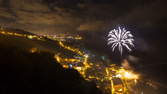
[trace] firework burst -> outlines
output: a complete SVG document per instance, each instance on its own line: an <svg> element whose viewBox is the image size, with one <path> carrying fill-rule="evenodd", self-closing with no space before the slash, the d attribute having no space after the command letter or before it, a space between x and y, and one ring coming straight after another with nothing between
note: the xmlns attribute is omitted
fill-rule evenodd
<svg viewBox="0 0 167 94"><path fill-rule="evenodd" d="M114 29L109 32L108 37L108 45L111 45L112 51L115 51L116 46L117 47L121 55L122 55L123 51L123 48L126 48L129 52L132 51L131 47L134 47L134 42L133 44L134 41L133 36L130 31L128 31L124 28L121 29L119 26L118 29Z"/></svg>

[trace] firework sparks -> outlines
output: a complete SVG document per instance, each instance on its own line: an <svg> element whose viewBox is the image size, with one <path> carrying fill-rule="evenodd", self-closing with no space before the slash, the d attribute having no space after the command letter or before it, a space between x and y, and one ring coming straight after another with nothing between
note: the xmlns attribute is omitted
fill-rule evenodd
<svg viewBox="0 0 167 94"><path fill-rule="evenodd" d="M132 70L127 70L122 67L118 66L114 64L108 64L104 65L99 62L95 61L98 63L93 63L92 60L89 59L91 58L89 55L77 48L73 47L69 45L67 45L63 42L59 41L59 45L65 49L77 54L78 55L84 58L67 58L63 57L63 53L61 53L55 54L54 58L55 58L57 62L61 64L63 67L64 68L71 68L75 69L81 74L84 79L90 81L94 81L97 85L98 88L102 90L104 94L130 94L127 92L131 92L129 88L133 88L134 84L135 86L139 78L139 75L134 73ZM132 94L134 94L133 92Z"/></svg>
<svg viewBox="0 0 167 94"><path fill-rule="evenodd" d="M129 30L128 32L125 28L121 29L119 26L117 31L116 29L110 31L108 35L109 39L108 37L108 45L111 45L112 51L114 52L116 47L118 47L118 49L122 56L123 50L123 48L125 48L129 51L132 51L131 47L134 47L133 40L134 42L133 36Z"/></svg>

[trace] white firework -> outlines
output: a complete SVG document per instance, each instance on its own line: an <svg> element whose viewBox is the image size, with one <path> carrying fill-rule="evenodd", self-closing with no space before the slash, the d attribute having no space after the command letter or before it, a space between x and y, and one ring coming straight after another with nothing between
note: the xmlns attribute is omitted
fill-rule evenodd
<svg viewBox="0 0 167 94"><path fill-rule="evenodd" d="M117 31L117 29L115 29L110 31L108 35L109 39L108 37L108 45L111 45L112 51L115 51L115 48L118 47L118 49L122 56L123 50L123 48L126 48L129 52L132 51L131 47L134 47L134 42L133 44L134 41L133 36L129 30L128 32L125 28L121 29L119 26Z"/></svg>

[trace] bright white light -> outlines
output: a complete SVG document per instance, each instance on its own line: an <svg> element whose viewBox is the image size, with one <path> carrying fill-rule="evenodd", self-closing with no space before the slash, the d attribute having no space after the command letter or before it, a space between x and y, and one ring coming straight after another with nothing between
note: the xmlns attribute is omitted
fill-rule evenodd
<svg viewBox="0 0 167 94"><path fill-rule="evenodd" d="M119 26L118 29L111 30L108 35L109 39L108 37L108 45L111 45L112 51L115 51L115 48L118 47L118 49L122 56L123 50L123 48L125 48L129 51L131 51L133 50L129 47L134 47L133 40L134 42L133 36L130 31L128 31L124 28L121 29Z"/></svg>

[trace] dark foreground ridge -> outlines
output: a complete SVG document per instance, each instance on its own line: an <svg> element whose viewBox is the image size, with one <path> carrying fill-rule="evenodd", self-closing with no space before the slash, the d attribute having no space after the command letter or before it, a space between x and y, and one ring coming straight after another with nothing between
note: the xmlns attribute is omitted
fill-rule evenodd
<svg viewBox="0 0 167 94"><path fill-rule="evenodd" d="M9 47L2 45L0 45L0 84L0 94L100 94L100 92L96 87L96 85L90 82L85 81L79 74L78 72L74 70L64 69L57 63L55 61L52 54L46 52L34 53L30 53L28 52L15 47Z"/></svg>

